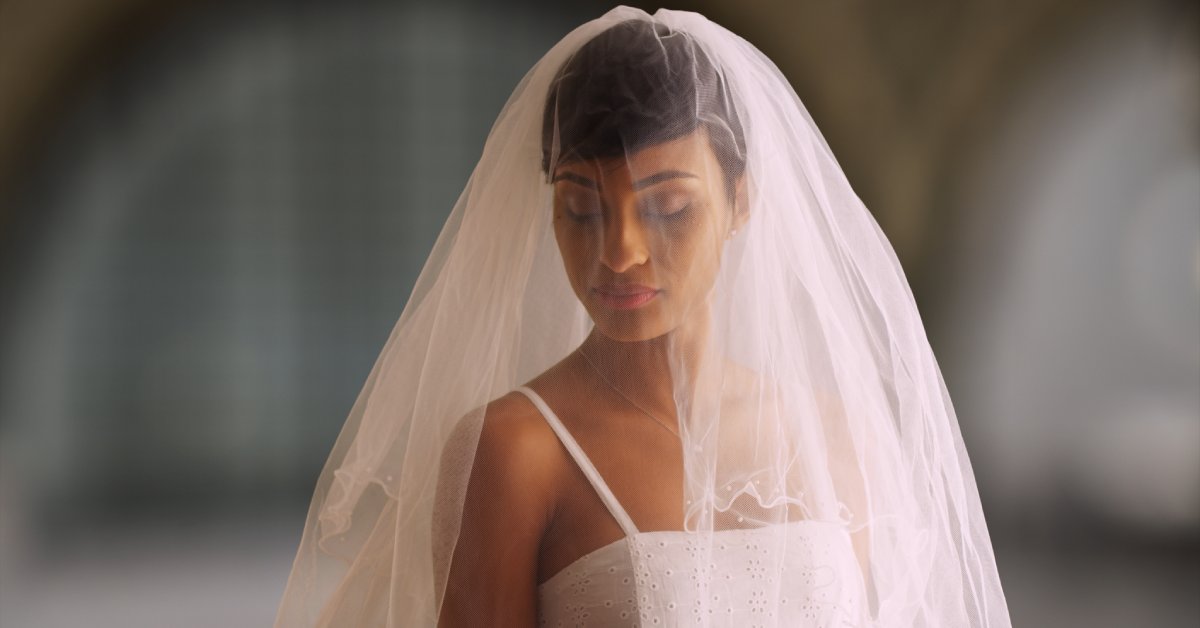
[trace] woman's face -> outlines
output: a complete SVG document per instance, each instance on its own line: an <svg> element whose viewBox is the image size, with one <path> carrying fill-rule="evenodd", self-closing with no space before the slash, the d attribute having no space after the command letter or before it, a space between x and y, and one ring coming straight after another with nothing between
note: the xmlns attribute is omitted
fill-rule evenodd
<svg viewBox="0 0 1200 628"><path fill-rule="evenodd" d="M718 270L724 243L745 218L745 211L736 211L727 196L724 175L704 131L699 131L681 138L648 147L622 158L561 163L553 174L553 225L569 282L602 334L621 342L653 339L677 328L704 307ZM737 197L742 198L740 181Z"/></svg>

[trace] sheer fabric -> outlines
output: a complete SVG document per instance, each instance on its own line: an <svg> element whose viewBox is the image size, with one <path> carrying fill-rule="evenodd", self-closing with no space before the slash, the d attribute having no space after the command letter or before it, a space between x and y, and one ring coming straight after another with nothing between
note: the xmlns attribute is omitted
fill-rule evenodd
<svg viewBox="0 0 1200 628"><path fill-rule="evenodd" d="M808 113L775 65L746 41L695 13L619 7L569 33L526 74L507 103L320 475L276 626L512 625L537 616L549 623L596 625L628 620L629 625L776 626L1010 626L977 489L954 411L902 269L884 234L854 193Z"/></svg>

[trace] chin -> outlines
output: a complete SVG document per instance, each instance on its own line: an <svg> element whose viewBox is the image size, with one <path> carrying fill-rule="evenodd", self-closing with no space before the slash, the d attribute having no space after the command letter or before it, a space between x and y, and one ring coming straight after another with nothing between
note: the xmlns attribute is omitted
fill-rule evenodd
<svg viewBox="0 0 1200 628"><path fill-rule="evenodd" d="M632 311L628 312L608 312L593 314L592 319L598 332L611 339L620 342L639 342L651 340L659 337L669 332L671 328L661 316L648 312Z"/></svg>

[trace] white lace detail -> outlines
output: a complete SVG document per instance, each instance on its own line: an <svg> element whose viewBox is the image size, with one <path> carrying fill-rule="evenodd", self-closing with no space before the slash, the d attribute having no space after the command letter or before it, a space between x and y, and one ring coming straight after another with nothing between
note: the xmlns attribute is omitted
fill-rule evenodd
<svg viewBox="0 0 1200 628"><path fill-rule="evenodd" d="M860 625L864 600L862 578L847 531L838 523L806 520L786 523L786 534L778 535L778 527L720 530L708 536L684 531L636 532L582 556L539 586L539 627L629 626L642 627L691 626L840 628ZM628 516L558 418L531 389L519 388L532 399L602 497L619 522Z"/></svg>

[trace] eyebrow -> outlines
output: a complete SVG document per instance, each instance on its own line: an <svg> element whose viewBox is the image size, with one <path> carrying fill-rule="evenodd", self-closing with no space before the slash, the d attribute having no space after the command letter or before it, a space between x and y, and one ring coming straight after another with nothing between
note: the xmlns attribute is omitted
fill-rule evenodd
<svg viewBox="0 0 1200 628"><path fill-rule="evenodd" d="M695 174L676 170L665 170L639 180L633 183L633 190L640 190L666 180L677 178L698 178ZM571 172L561 172L554 176L551 183L555 183L560 180L566 180L594 190L599 190L598 184L591 179Z"/></svg>

